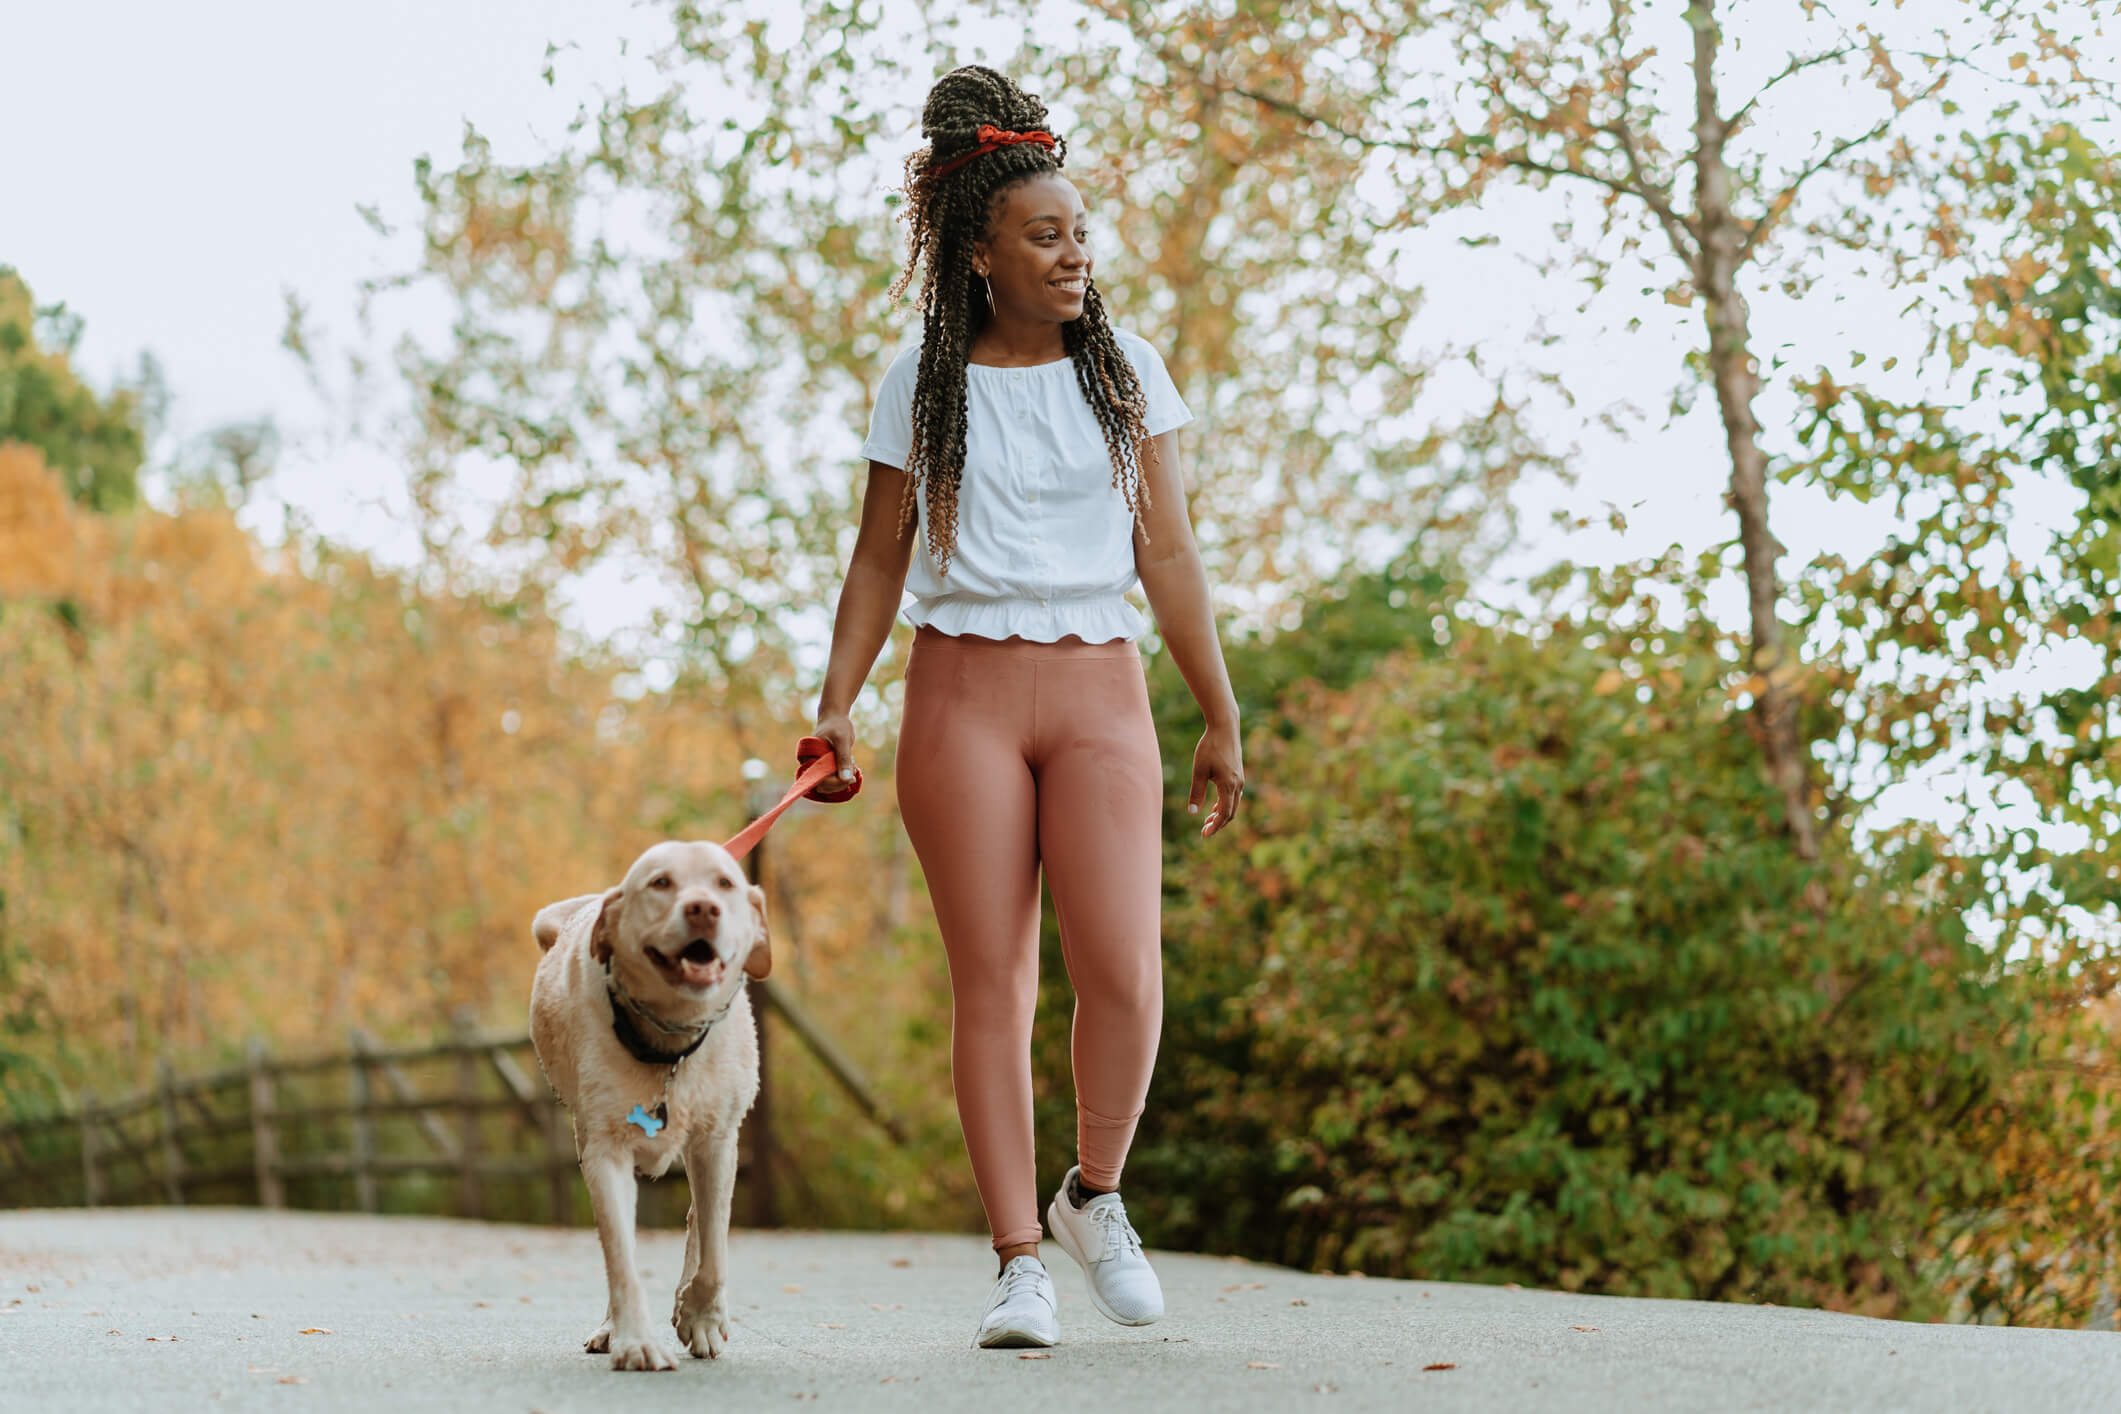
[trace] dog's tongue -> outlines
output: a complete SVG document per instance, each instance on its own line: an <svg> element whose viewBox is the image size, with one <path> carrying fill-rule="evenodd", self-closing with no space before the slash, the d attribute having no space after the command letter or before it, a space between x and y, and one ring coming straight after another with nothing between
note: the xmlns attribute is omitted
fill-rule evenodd
<svg viewBox="0 0 2121 1414"><path fill-rule="evenodd" d="M722 979L725 970L723 962L710 946L700 941L695 941L677 957L677 968L680 979L685 985L702 988L712 987Z"/></svg>

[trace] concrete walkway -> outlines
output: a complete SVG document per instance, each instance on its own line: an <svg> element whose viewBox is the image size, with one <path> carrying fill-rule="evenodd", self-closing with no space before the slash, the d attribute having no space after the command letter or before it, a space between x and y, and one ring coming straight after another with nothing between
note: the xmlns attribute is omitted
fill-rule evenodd
<svg viewBox="0 0 2121 1414"><path fill-rule="evenodd" d="M2121 1334L1910 1325L1791 1309L1592 1297L1452 1284L1323 1277L1225 1259L1159 1255L1171 1315L1156 1327L1128 1330L1097 1317L1068 1258L1052 1246L1065 1343L1041 1360L967 1348L993 1269L979 1237L747 1232L733 1236L732 1349L718 1362L685 1360L676 1373L618 1374L579 1348L604 1311L601 1268L593 1233L436 1220L222 1210L134 1209L0 1212L0 1408L11 1411L224 1410L295 1411L743 1411L798 1408L1094 1414L1123 1410L1786 1410L2121 1410ZM678 1274L682 1236L657 1231L642 1239L652 1301L662 1305Z"/></svg>

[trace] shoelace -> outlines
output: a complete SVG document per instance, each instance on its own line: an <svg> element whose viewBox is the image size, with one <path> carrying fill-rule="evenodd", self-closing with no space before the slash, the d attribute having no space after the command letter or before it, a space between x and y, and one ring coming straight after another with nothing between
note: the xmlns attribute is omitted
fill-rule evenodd
<svg viewBox="0 0 2121 1414"><path fill-rule="evenodd" d="M1017 1266L1012 1264L1003 1274L1003 1302L1012 1299L1023 1289L1036 1289L1040 1273L1037 1268L1030 1266Z"/></svg>
<svg viewBox="0 0 2121 1414"><path fill-rule="evenodd" d="M1138 1255L1142 1250L1140 1239L1127 1220L1122 1204L1116 1202L1096 1208L1091 1215L1100 1228L1103 1241L1103 1261L1133 1253Z"/></svg>

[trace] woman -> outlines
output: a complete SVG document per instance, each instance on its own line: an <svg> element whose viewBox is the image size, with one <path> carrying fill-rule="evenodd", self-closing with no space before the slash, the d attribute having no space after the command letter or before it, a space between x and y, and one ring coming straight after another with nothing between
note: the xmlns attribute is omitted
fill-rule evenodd
<svg viewBox="0 0 2121 1414"><path fill-rule="evenodd" d="M915 628L896 766L900 810L928 883L948 959L953 997L952 1074L961 1125L1001 1267L975 1340L979 1346L1050 1346L1059 1339L1053 1285L1040 1258L1030 1076L1041 866L1052 888L1076 1004L1072 1056L1078 1099L1078 1157L1046 1211L1055 1238L1084 1268L1096 1308L1120 1323L1143 1326L1162 1315L1162 1295L1116 1190L1150 1080L1161 1021L1160 932L1162 771L1136 640L1144 625L1122 596L1138 580L1208 724L1195 758L1190 808L1197 813L1211 781L1217 797L1201 833L1213 836L1236 815L1243 785L1238 720L1187 515L1175 429L1191 417L1153 348L1110 324L1094 283L1081 198L1059 173L1066 146L1044 130L1045 106L996 71L969 65L939 79L923 107L924 147L908 160L910 256L896 294L922 263L923 341L898 355L881 382L864 451L870 465L860 528L841 596L816 730L852 775L851 709L908 588Z"/></svg>

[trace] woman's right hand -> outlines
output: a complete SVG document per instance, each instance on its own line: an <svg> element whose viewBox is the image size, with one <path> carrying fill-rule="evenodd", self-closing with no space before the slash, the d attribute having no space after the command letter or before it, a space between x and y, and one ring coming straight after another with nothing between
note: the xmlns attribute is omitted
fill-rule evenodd
<svg viewBox="0 0 2121 1414"><path fill-rule="evenodd" d="M845 712L826 712L819 715L813 734L830 745L834 753L837 766L837 780L844 784L850 784L855 780L856 766L854 758L854 734L850 718Z"/></svg>

